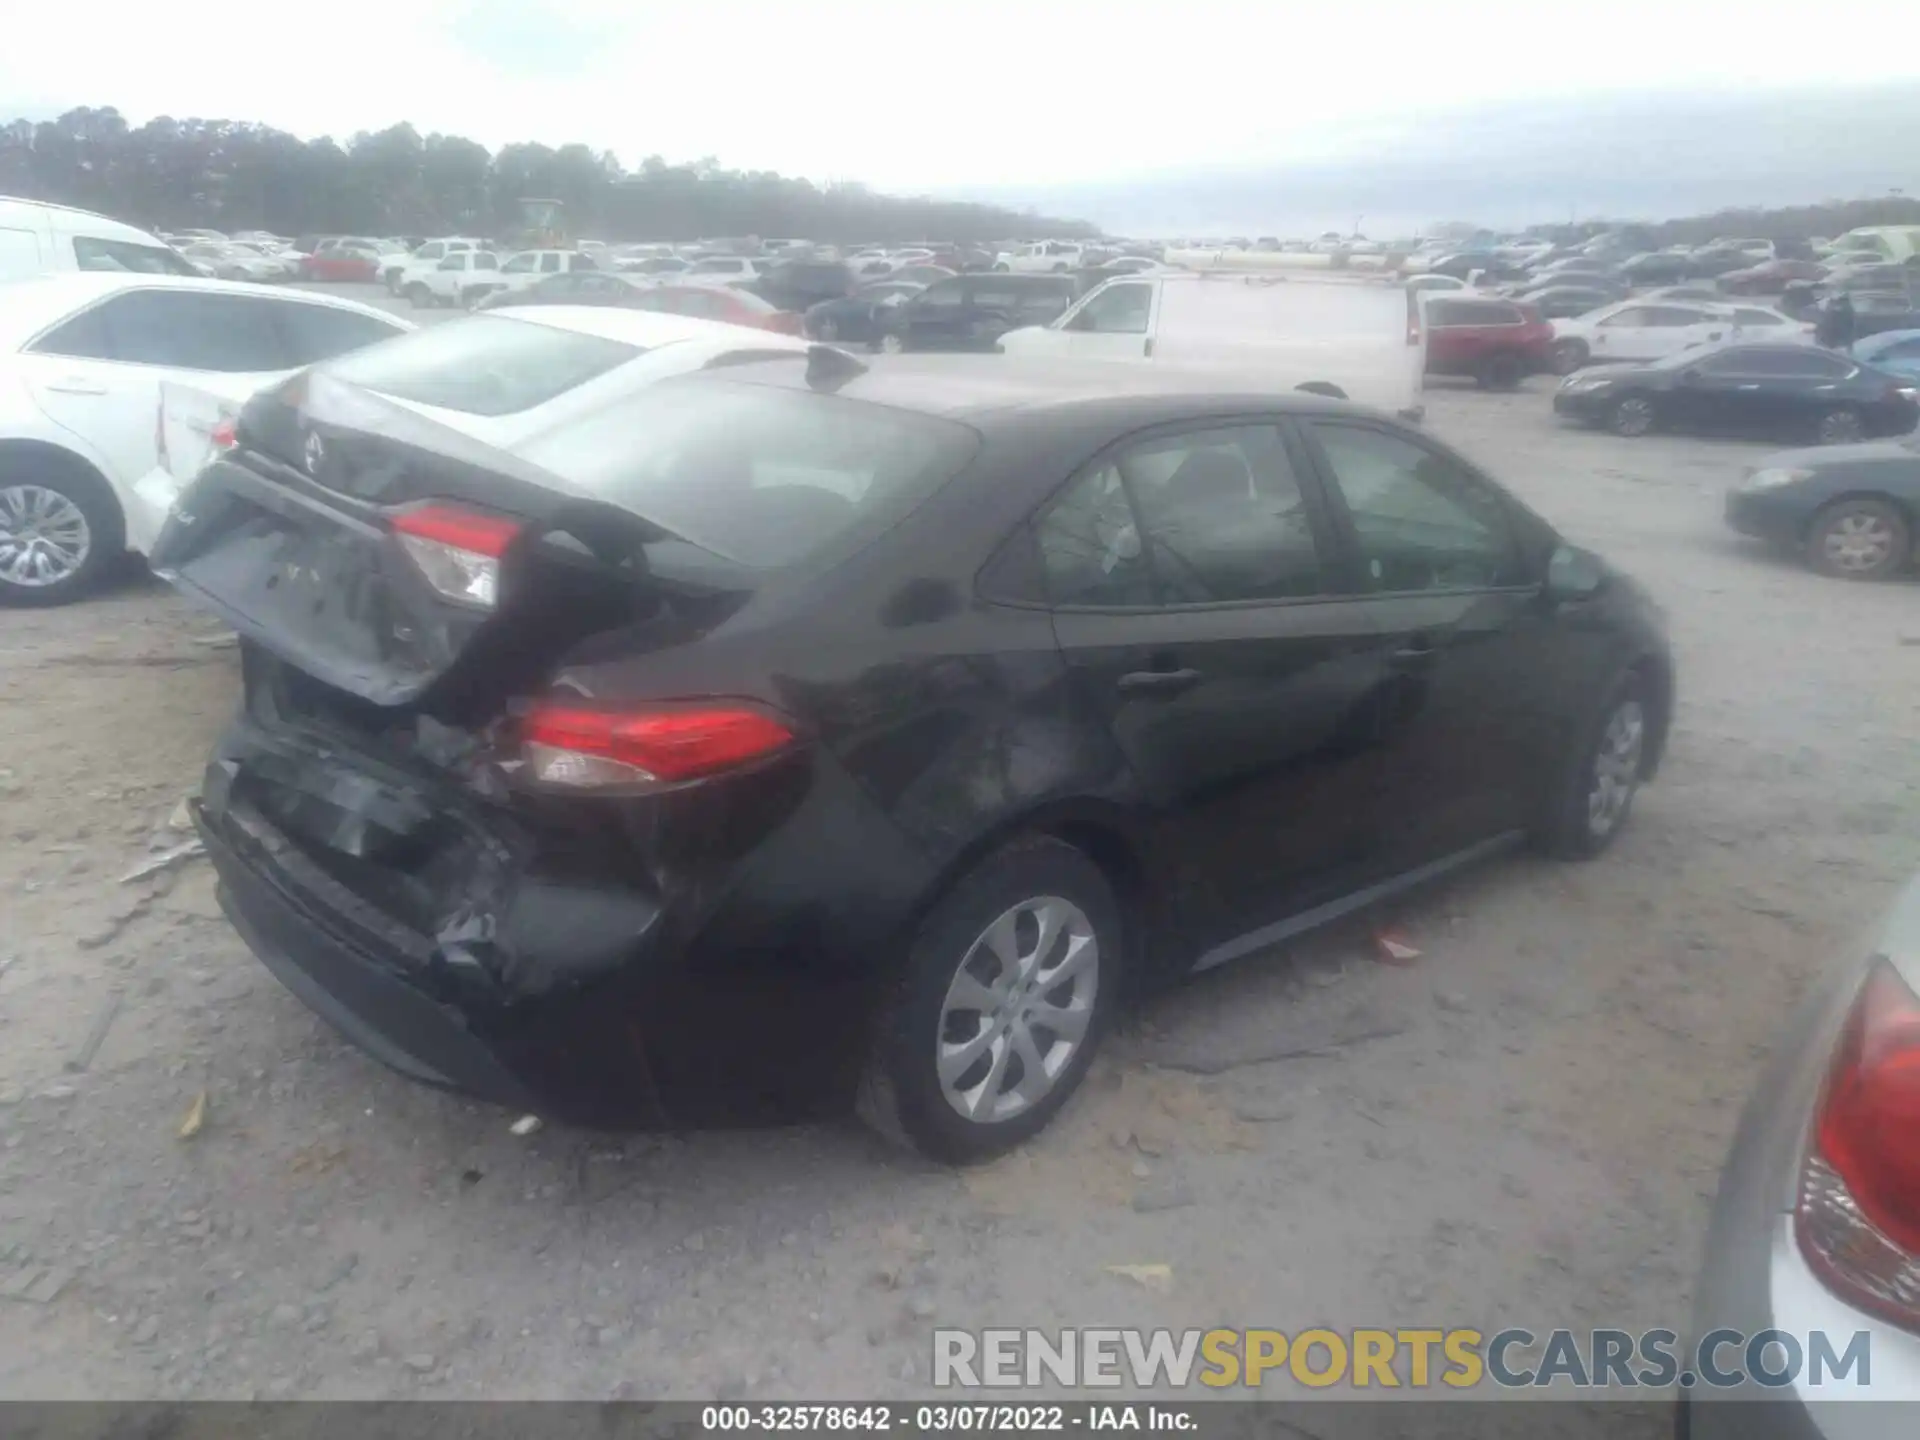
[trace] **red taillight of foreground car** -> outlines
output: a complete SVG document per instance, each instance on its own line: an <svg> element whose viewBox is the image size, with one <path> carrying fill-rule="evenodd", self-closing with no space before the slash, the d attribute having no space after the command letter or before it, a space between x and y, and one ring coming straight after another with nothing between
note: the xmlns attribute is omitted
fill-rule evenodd
<svg viewBox="0 0 1920 1440"><path fill-rule="evenodd" d="M518 521L444 502L429 502L394 514L390 523L407 552L434 590L449 600L489 609L497 603L500 559L523 528Z"/></svg>
<svg viewBox="0 0 1920 1440"><path fill-rule="evenodd" d="M547 703L534 706L520 721L519 733L532 777L547 784L589 789L687 781L708 777L765 758L791 745L795 736L784 724L752 708L725 704L670 709L614 711Z"/></svg>
<svg viewBox="0 0 1920 1440"><path fill-rule="evenodd" d="M1920 1000L1888 963L1878 962L1869 975L1844 1026L1825 1083L1802 1176L1795 1216L1796 1237L1806 1261L1833 1290L1863 1309L1911 1329L1920 1329Z"/></svg>

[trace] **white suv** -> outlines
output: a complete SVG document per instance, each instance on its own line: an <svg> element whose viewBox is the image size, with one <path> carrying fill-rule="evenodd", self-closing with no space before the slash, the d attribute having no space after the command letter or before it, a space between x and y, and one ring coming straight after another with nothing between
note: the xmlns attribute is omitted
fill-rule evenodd
<svg viewBox="0 0 1920 1440"><path fill-rule="evenodd" d="M238 405L260 388L306 366L408 331L408 322L370 307L309 292L265 291L248 284L157 275L68 274L27 279L0 287L0 603L57 604L79 597L104 577L124 551L147 552L171 503L172 492L154 493L144 483L160 459L156 420L163 383L184 382Z"/></svg>
<svg viewBox="0 0 1920 1440"><path fill-rule="evenodd" d="M457 251L436 262L424 263L419 269L409 268L401 291L415 308L449 305L472 309L499 286L499 259L491 250Z"/></svg>
<svg viewBox="0 0 1920 1440"><path fill-rule="evenodd" d="M994 266L995 270L1016 273L1041 273L1064 272L1080 267L1083 261L1084 246L1066 242L1046 241L1023 245L999 255Z"/></svg>
<svg viewBox="0 0 1920 1440"><path fill-rule="evenodd" d="M426 241L407 255L383 259L379 277L391 295L406 294L407 283L418 274L436 266L438 262L455 253L470 252L490 248L485 241L462 237L447 237Z"/></svg>

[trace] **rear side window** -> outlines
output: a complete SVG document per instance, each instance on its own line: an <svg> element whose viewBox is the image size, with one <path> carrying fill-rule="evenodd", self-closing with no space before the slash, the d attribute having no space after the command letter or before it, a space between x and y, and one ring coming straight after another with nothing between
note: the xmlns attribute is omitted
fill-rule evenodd
<svg viewBox="0 0 1920 1440"><path fill-rule="evenodd" d="M37 352L224 373L270 372L292 366L275 319L275 301L181 291L135 291L110 298L52 332L33 347Z"/></svg>
<svg viewBox="0 0 1920 1440"><path fill-rule="evenodd" d="M275 302L290 365L303 366L317 363L407 332L394 324L357 312L323 305L295 302Z"/></svg>
<svg viewBox="0 0 1920 1440"><path fill-rule="evenodd" d="M500 416L527 410L581 385L644 353L642 347L505 316L477 315L404 335L391 343L328 363L327 373L345 381L402 399L482 416Z"/></svg>
<svg viewBox="0 0 1920 1440"><path fill-rule="evenodd" d="M189 261L171 249L132 242L75 235L72 240L77 268L84 271L193 275L199 273Z"/></svg>
<svg viewBox="0 0 1920 1440"><path fill-rule="evenodd" d="M791 565L868 518L889 521L958 471L978 444L972 429L954 422L805 391L703 380L663 383L536 440L521 456L580 490L642 515L701 548L756 569Z"/></svg>

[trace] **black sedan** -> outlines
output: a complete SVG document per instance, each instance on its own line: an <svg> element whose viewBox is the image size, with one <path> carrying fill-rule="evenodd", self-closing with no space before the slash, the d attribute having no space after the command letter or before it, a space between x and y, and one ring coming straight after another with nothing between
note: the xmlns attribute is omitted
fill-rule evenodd
<svg viewBox="0 0 1920 1440"><path fill-rule="evenodd" d="M1603 850L1662 756L1673 690L1667 639L1645 594L1422 431L1318 396L1221 390L1205 376L919 356L876 367L820 346L661 382L501 452L315 370L253 399L237 440L183 498L154 558L164 575L243 634L244 702L213 754L194 813L234 926L289 990L380 1059L411 1076L585 1124L678 1124L858 1111L885 1133L947 1160L979 1159L1032 1136L1068 1100L1129 993L1240 957L1528 838L1569 858Z"/></svg>
<svg viewBox="0 0 1920 1440"><path fill-rule="evenodd" d="M877 345L882 337L885 312L924 291L926 285L909 281L884 281L864 286L853 295L813 305L805 312L803 329L806 336L825 342L846 342Z"/></svg>
<svg viewBox="0 0 1920 1440"><path fill-rule="evenodd" d="M1725 517L1734 530L1803 552L1809 566L1821 573L1847 579L1886 579L1906 571L1912 564L1915 518L1920 515L1920 442L1911 437L1817 450L1784 452L1770 456L1746 472L1741 483L1726 495Z"/></svg>
<svg viewBox="0 0 1920 1440"><path fill-rule="evenodd" d="M1651 364L1586 368L1570 375L1553 395L1557 414L1606 428L1622 436L1642 436L1656 428L1801 437L1827 445L1909 433L1920 418L1915 391L1905 380L1828 350L1805 344L1750 344L1691 350Z"/></svg>

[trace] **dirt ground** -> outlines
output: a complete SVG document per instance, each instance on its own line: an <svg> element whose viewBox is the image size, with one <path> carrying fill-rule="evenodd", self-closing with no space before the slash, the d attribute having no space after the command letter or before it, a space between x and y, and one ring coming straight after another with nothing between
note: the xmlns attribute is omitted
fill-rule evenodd
<svg viewBox="0 0 1920 1440"><path fill-rule="evenodd" d="M516 1139L507 1114L409 1085L349 1048L268 977L219 916L204 860L129 885L123 874L181 837L168 826L236 692L235 651L156 583L138 583L76 609L0 614L0 1290L0 1392L0 1397L860 1397L924 1390L934 1325L1682 1326L1708 1200L1740 1103L1782 1015L1810 974L1868 923L1920 858L1919 639L1915 587L1831 583L1733 538L1719 521L1720 494L1756 447L1681 439L1629 441L1557 428L1541 381L1514 396L1437 392L1429 421L1565 528L1640 575L1672 612L1681 699L1667 768L1610 854L1588 866L1502 860L1394 912L1423 957L1405 969L1378 965L1355 929L1234 965L1152 1005L1116 1040L1059 1124L1012 1159L962 1174L910 1161L847 1125L772 1133L612 1138L550 1128ZM1108 1272L1138 1262L1172 1267L1164 1293ZM1196 1055L1248 1060L1211 1076L1179 1068ZM206 1095L199 1134L178 1135L198 1095ZM1260 1053L1318 1046L1324 1053L1259 1063Z"/></svg>

